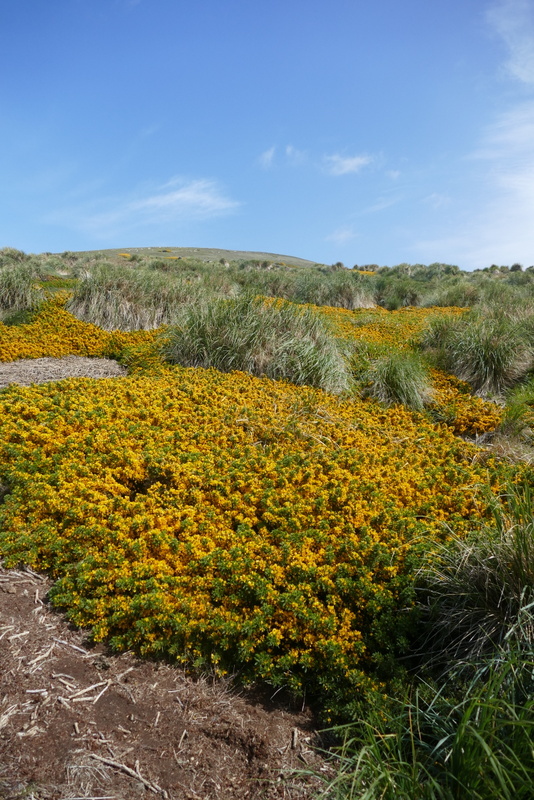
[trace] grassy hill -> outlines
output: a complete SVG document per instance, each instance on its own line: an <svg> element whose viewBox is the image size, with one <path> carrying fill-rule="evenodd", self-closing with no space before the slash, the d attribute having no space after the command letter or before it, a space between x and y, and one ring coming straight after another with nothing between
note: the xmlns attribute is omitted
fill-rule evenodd
<svg viewBox="0 0 534 800"><path fill-rule="evenodd" d="M308 268L316 266L316 262L291 256L262 252L218 249L214 248L160 247L149 247L145 248L119 248L96 251L86 251L82 253L76 253L76 255L93 255L98 252L106 258L113 260L118 258L120 253L129 253L137 255L142 258L164 256L179 258L192 259L206 263L214 263L223 260L230 262L254 261Z"/></svg>

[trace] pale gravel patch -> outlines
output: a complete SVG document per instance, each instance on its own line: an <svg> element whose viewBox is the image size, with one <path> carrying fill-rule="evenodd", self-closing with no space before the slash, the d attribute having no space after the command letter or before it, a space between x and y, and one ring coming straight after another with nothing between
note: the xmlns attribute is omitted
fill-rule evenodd
<svg viewBox="0 0 534 800"><path fill-rule="evenodd" d="M112 359L74 356L66 356L62 358L54 358L48 357L33 359L23 359L11 362L0 363L0 390L12 384L16 384L26 386L76 377L103 378L121 377L127 374L127 369Z"/></svg>

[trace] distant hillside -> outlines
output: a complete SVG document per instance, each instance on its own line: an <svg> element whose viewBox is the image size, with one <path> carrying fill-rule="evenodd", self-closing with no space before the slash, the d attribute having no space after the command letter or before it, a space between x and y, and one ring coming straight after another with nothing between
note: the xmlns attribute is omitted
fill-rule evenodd
<svg viewBox="0 0 534 800"><path fill-rule="evenodd" d="M219 262L222 258L230 262L235 261L254 260L263 261L305 268L316 266L316 262L311 261L292 256L263 252L218 249L214 248L172 247L150 247L128 248L120 248L96 251L110 258L116 257L121 253L137 254L142 257L153 256L161 254L170 257L176 257L189 258L205 262ZM83 251L84 256L94 251Z"/></svg>

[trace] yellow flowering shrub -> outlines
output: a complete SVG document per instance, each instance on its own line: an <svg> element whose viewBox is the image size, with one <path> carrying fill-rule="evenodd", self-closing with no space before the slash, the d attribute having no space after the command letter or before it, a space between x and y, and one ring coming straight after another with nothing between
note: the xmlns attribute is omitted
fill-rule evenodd
<svg viewBox="0 0 534 800"><path fill-rule="evenodd" d="M165 654L183 662L202 664L328 695L363 684L378 668L389 669L409 618L405 612L412 603L413 565L427 540L444 537L443 521L457 532L465 531L481 517L477 487L491 478L497 488L501 473L490 459L483 467L472 462L474 450L448 432L398 407L386 410L371 402L342 400L315 390L236 373L224 374L211 370L174 368L158 377L136 376L110 380L74 379L27 388L12 386L0 394L0 479L10 489L0 510L0 551L10 566L22 561L57 577L52 597L77 625L92 626L96 640L109 639L117 649L133 648L144 654Z"/></svg>
<svg viewBox="0 0 534 800"><path fill-rule="evenodd" d="M388 409L368 400L339 398L317 390L237 373L170 367L161 362L157 332L110 333L76 319L63 308L64 296L48 301L28 325L0 328L0 360L68 355L116 355L130 367L130 376L111 380L75 379L29 387L10 386L0 393L0 481L8 490L0 509L0 554L11 567L22 561L57 578L51 596L75 624L92 627L96 640L109 639L114 647L174 658L178 662L207 666L318 694L332 708L391 673L410 623L415 568L432 543L450 531L462 534L478 523L485 512L477 488L489 482L497 492L513 468L488 458L481 465L474 448L454 436L450 428L485 429L496 422L494 407L470 397L461 383L436 371L433 377L441 409L454 407L451 418L439 423L398 406ZM345 331L402 346L424 325L424 310L342 312L326 310Z"/></svg>
<svg viewBox="0 0 534 800"><path fill-rule="evenodd" d="M466 308L430 308L408 307L391 312L381 308L347 311L343 309L320 309L335 325L340 335L348 341L361 339L370 343L402 350L413 347L430 317L458 315L467 312ZM433 395L433 402L430 409L433 418L446 424L457 434L477 435L495 429L502 421L502 409L494 403L472 396L468 384L440 370L435 369L431 371Z"/></svg>

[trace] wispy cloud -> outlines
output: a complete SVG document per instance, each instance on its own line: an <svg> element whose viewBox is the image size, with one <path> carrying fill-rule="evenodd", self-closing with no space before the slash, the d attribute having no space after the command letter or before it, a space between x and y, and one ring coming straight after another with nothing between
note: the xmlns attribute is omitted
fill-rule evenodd
<svg viewBox="0 0 534 800"><path fill-rule="evenodd" d="M375 202L371 205L363 209L360 213L363 214L379 212L388 208L395 205L401 201L402 197L400 196L395 196L393 197L381 197Z"/></svg>
<svg viewBox="0 0 534 800"><path fill-rule="evenodd" d="M447 195L438 192L434 192L422 198L424 203L434 209L440 209L451 204L452 198Z"/></svg>
<svg viewBox="0 0 534 800"><path fill-rule="evenodd" d="M508 110L484 131L479 147L472 153L472 161L477 171L481 194L483 198L476 213L458 225L457 234L450 238L445 237L431 241L419 242L418 247L423 251L431 250L452 253L454 261L472 267L488 266L492 263L509 264L518 261L527 265L534 263L534 142L534 99Z"/></svg>
<svg viewBox="0 0 534 800"><path fill-rule="evenodd" d="M314 154L287 143L280 151L280 156L277 156L277 151L274 145L261 153L258 159L259 165L264 169L269 169L274 165L275 157L279 166L283 164L293 167L306 165L315 170L319 170L333 176L339 176L358 172L366 166L376 161L375 157L367 154L348 156L340 154L320 155ZM399 176L400 172L394 172L389 175L394 179Z"/></svg>
<svg viewBox="0 0 534 800"><path fill-rule="evenodd" d="M519 82L530 99L524 99L502 111L482 132L478 143L467 160L474 169L474 177L479 186L480 200L476 212L458 221L455 235L438 237L418 242L416 247L422 255L446 257L468 268L488 266L492 263L510 264L516 261L530 266L534 261L534 121L534 3L530 0L495 0L488 9L487 20L492 31L501 39L506 49L506 57L503 65L507 76L515 82Z"/></svg>
<svg viewBox="0 0 534 800"><path fill-rule="evenodd" d="M285 154L288 161L291 165L296 166L300 165L306 162L307 158L306 152L297 148L290 144L285 146Z"/></svg>
<svg viewBox="0 0 534 800"><path fill-rule="evenodd" d="M272 166L274 159L276 149L274 145L272 147L263 152L260 156L259 159L260 166L264 169L268 169Z"/></svg>
<svg viewBox="0 0 534 800"><path fill-rule="evenodd" d="M534 85L534 5L531 0L499 0L488 9L487 16L489 24L502 39L507 47L508 51L508 58L505 64L507 71L515 78L527 84Z"/></svg>
<svg viewBox="0 0 534 800"><path fill-rule="evenodd" d="M324 157L325 166L328 173L334 176L339 176L358 172L364 167L368 165L374 160L370 155L344 156L338 154L334 154Z"/></svg>
<svg viewBox="0 0 534 800"><path fill-rule="evenodd" d="M326 241L330 241L340 246L346 244L356 238L357 238L358 234L354 230L352 226L346 225L338 228L326 237L325 238Z"/></svg>
<svg viewBox="0 0 534 800"><path fill-rule="evenodd" d="M126 229L186 223L215 217L233 212L240 204L225 195L214 180L198 179L187 182L179 178L175 178L144 196L133 198L103 198L88 205L56 211L48 214L45 221L55 224L63 224L104 238L115 235Z"/></svg>

